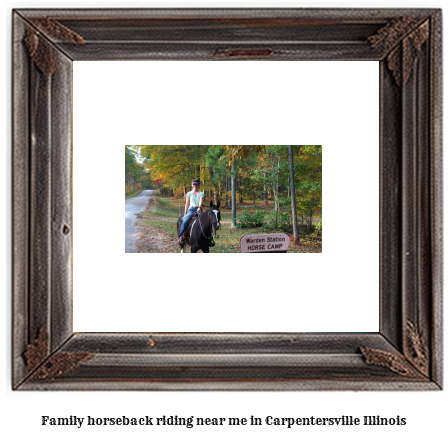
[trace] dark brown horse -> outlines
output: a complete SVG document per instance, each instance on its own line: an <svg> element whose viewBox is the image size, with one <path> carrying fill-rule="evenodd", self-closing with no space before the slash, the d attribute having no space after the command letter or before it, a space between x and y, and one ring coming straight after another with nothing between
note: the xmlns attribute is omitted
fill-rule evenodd
<svg viewBox="0 0 448 438"><path fill-rule="evenodd" d="M197 253L199 249L204 253L210 253L210 246L214 246L213 235L213 231L219 230L221 218L219 208L221 203L218 201L217 205L213 205L213 200L210 203L210 208L203 213L197 216L196 215L191 218L184 234L183 244L180 244L182 254L186 245L191 246L191 253ZM177 224L177 228L178 234L184 217L179 217Z"/></svg>

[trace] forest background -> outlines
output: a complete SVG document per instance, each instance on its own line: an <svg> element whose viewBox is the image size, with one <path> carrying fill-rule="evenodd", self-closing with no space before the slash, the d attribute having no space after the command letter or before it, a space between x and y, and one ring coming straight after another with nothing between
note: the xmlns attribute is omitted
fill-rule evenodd
<svg viewBox="0 0 448 438"><path fill-rule="evenodd" d="M155 189L155 197L146 219L154 218L175 220L183 210L185 195L191 188L191 179L199 179L207 202L220 200L223 224L230 223L230 228L243 229L247 232L284 232L291 235L292 243L300 246L296 252L321 252L322 228L322 146L312 145L259 145L255 146L241 145L126 145L125 150L125 185L126 197L134 196L146 189ZM236 243L229 241L229 252L234 252L230 247L236 247ZM158 223L159 227L169 229L166 224Z"/></svg>

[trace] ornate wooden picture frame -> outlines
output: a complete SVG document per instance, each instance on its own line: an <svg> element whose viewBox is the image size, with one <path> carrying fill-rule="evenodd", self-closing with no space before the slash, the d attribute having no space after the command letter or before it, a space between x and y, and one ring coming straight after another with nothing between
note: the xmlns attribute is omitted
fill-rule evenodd
<svg viewBox="0 0 448 438"><path fill-rule="evenodd" d="M13 11L13 389L32 390L379 390L429 390L442 388L442 62L441 9L107 9L101 10L25 9ZM380 94L380 328L379 333L72 333L72 61L77 60L138 60L181 59L224 62L259 60L373 60L379 62Z"/></svg>

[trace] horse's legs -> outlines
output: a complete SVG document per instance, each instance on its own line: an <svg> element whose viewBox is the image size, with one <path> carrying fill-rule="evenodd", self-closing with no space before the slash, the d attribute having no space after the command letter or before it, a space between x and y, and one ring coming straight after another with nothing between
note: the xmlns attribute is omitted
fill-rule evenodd
<svg viewBox="0 0 448 438"><path fill-rule="evenodd" d="M191 253L197 253L198 249L197 247L193 245L191 248Z"/></svg>
<svg viewBox="0 0 448 438"><path fill-rule="evenodd" d="M210 248L207 246L202 248L203 253L208 253L210 252Z"/></svg>

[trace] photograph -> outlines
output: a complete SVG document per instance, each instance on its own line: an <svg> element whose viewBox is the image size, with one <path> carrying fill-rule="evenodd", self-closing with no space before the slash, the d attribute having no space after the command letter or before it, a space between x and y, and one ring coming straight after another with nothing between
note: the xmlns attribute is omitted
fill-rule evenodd
<svg viewBox="0 0 448 438"><path fill-rule="evenodd" d="M125 153L125 251L131 253L174 253L188 251L192 253L322 253L322 146L306 145L126 145Z"/></svg>

